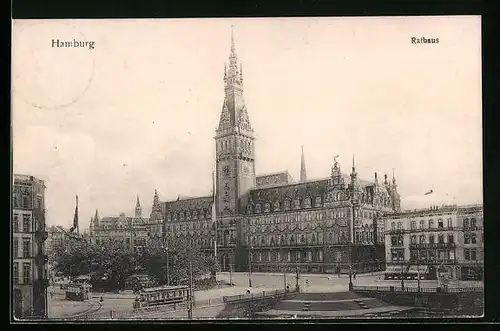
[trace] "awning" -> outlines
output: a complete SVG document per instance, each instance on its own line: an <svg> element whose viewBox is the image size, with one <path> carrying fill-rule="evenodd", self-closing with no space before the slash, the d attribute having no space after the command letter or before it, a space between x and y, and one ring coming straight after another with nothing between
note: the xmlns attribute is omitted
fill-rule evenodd
<svg viewBox="0 0 500 331"><path fill-rule="evenodd" d="M386 267L386 273L402 273L402 266L398 265L390 265Z"/></svg>
<svg viewBox="0 0 500 331"><path fill-rule="evenodd" d="M412 273L419 274L417 273L424 274L428 273L428 269L429 269L427 265L418 265L420 266L415 265L411 265L408 271L408 273Z"/></svg>

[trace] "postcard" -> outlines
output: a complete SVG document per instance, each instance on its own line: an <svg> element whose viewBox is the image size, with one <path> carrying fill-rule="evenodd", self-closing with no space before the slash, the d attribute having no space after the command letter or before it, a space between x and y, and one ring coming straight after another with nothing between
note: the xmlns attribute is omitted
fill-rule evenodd
<svg viewBox="0 0 500 331"><path fill-rule="evenodd" d="M484 274L482 146L481 18L477 16L414 16L410 17L334 17L207 19L12 20L12 69L12 315L16 321L185 320L347 319L481 317L484 309Z"/></svg>

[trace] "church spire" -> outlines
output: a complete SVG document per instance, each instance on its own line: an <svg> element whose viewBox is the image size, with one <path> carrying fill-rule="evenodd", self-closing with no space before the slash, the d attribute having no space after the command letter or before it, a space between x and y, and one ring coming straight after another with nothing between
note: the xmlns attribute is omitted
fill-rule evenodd
<svg viewBox="0 0 500 331"><path fill-rule="evenodd" d="M137 195L135 210L135 218L141 218L142 216L142 210L139 199L139 196Z"/></svg>
<svg viewBox="0 0 500 331"><path fill-rule="evenodd" d="M304 150L302 145L301 147L301 163L300 178L300 182L304 182L307 181L306 168L304 153Z"/></svg>

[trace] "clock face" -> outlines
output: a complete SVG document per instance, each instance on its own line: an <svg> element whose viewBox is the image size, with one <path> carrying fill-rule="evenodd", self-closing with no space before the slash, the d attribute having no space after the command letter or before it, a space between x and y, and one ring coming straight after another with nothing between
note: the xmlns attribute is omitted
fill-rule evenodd
<svg viewBox="0 0 500 331"><path fill-rule="evenodd" d="M228 177L229 175L230 169L229 171L229 166L225 166L222 171L222 173L224 177Z"/></svg>

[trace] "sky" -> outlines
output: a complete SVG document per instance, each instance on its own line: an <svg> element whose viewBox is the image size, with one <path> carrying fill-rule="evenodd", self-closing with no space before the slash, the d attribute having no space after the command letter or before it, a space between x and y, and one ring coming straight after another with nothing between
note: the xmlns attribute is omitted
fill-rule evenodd
<svg viewBox="0 0 500 331"><path fill-rule="evenodd" d="M163 200L210 194L215 151L214 138L224 98L223 82L224 64L228 62L231 28L233 24L237 55L243 65L244 97L256 138L256 172L262 174L288 170L295 179L299 179L301 146L304 146L308 179L328 177L336 154L343 172L350 173L354 154L358 176L369 181L377 171L380 178L394 171L405 210L433 205L482 203L482 119L480 17L424 17L304 18L133 20L18 20L13 22L12 81L13 172L37 176L46 182L47 224L71 226L77 194L79 198L80 229L86 228L97 208L101 216L117 215L122 212L132 216L138 194L145 214L149 216L155 188ZM64 48L51 46L57 41L94 41L94 47ZM411 44L411 37L439 38L439 44Z"/></svg>

